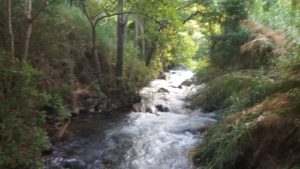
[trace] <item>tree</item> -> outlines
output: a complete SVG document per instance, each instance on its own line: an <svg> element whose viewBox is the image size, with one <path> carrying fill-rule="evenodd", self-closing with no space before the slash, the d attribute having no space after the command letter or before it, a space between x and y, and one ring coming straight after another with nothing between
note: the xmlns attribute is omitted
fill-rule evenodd
<svg viewBox="0 0 300 169"><path fill-rule="evenodd" d="M8 3L7 7L8 19L8 26L10 38L10 50L12 58L13 60L15 56L15 51L14 38L14 34L12 24L12 5L11 0L7 0L7 5Z"/></svg>
<svg viewBox="0 0 300 169"><path fill-rule="evenodd" d="M34 20L37 19L41 12L43 12L46 7L52 2L54 2L54 0L48 0L38 1L39 4L40 2L40 7L39 7L34 15L32 15L32 0L24 0L24 31L22 43L23 43L23 48L22 55L21 59L25 61L27 60L28 56L29 49L31 36L32 32L32 28Z"/></svg>
<svg viewBox="0 0 300 169"><path fill-rule="evenodd" d="M135 28L134 26L134 45L136 49L140 50L141 59L142 58L146 57L145 56L145 36L143 21L141 19L137 18L136 17L134 24Z"/></svg>
<svg viewBox="0 0 300 169"><path fill-rule="evenodd" d="M95 2L97 1L87 1L86 3L82 2L82 7L83 11L87 18L90 24L91 28L92 46L92 55L95 61L96 65L97 73L96 73L100 78L101 73L100 58L99 60L96 44L96 27L98 23L100 20L97 15L99 15L100 9L96 7L99 5ZM94 6L95 4L93 3L96 3L96 6ZM94 9L92 8L93 6L94 8Z"/></svg>
<svg viewBox="0 0 300 169"><path fill-rule="evenodd" d="M28 53L30 41L32 30L32 21L33 23L31 12L32 14L32 0L25 0L24 3L24 15L25 29L23 41L23 45L22 60L26 60L28 56Z"/></svg>
<svg viewBox="0 0 300 169"><path fill-rule="evenodd" d="M141 46L141 54L144 59L145 56L145 49L146 51L145 47L146 49L145 39L144 24L144 23L142 20L140 24L139 23L140 28L142 45Z"/></svg>
<svg viewBox="0 0 300 169"><path fill-rule="evenodd" d="M96 63L97 73L97 74L100 78L101 73L101 69L100 60L98 56L97 48L96 43L96 33L97 29L96 28L99 22L107 18L118 15L119 13L113 13L114 3L108 0L105 0L100 2L96 0L88 0L86 1L82 1L81 3L83 11L89 22L91 27L92 51L92 55L94 58Z"/></svg>
<svg viewBox="0 0 300 169"><path fill-rule="evenodd" d="M124 7L123 0L118 0L118 14L117 33L117 53L116 70L116 77L117 79L121 77L122 77L123 70L123 66L124 48L124 43L126 26L129 19L129 18L130 13L134 13L135 12L129 11L124 13ZM124 14L126 13L127 15L125 16Z"/></svg>
<svg viewBox="0 0 300 169"><path fill-rule="evenodd" d="M123 14L123 0L118 0L118 11L119 15L118 16L117 33L117 53L116 70L116 78L118 78L122 77L123 62L123 58L124 40L125 27L126 23L124 23Z"/></svg>

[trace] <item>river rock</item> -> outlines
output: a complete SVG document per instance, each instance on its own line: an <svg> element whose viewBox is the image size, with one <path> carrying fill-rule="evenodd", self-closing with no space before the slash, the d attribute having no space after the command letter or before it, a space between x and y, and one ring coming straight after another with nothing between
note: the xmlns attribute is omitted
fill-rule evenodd
<svg viewBox="0 0 300 169"><path fill-rule="evenodd" d="M155 114L156 112L154 107L146 107L145 111L148 113L150 113Z"/></svg>
<svg viewBox="0 0 300 169"><path fill-rule="evenodd" d="M167 78L165 74L161 74L158 78L158 79L167 80Z"/></svg>
<svg viewBox="0 0 300 169"><path fill-rule="evenodd" d="M135 105L134 103L132 110L135 112L142 112L143 108L143 105L140 103L136 103Z"/></svg>
<svg viewBox="0 0 300 169"><path fill-rule="evenodd" d="M123 103L121 99L119 100L115 99L117 100L113 100L111 104L111 109L114 110L120 109L124 104L124 101Z"/></svg>
<svg viewBox="0 0 300 169"><path fill-rule="evenodd" d="M105 169L106 167L103 163L103 162L99 160L95 160L93 164L91 165L89 169Z"/></svg>
<svg viewBox="0 0 300 169"><path fill-rule="evenodd" d="M169 108L162 105L157 105L155 106L158 111L163 112L169 112Z"/></svg>
<svg viewBox="0 0 300 169"><path fill-rule="evenodd" d="M51 168L49 169L66 169L64 167L60 166L56 165L58 166L51 166Z"/></svg>
<svg viewBox="0 0 300 169"><path fill-rule="evenodd" d="M168 90L164 88L161 88L156 91L158 92L165 93L169 93L169 91Z"/></svg>
<svg viewBox="0 0 300 169"><path fill-rule="evenodd" d="M86 164L83 160L77 159L66 159L65 161L64 159L63 166L64 168L73 169L85 169L87 168Z"/></svg>
<svg viewBox="0 0 300 169"><path fill-rule="evenodd" d="M184 80L186 81L182 82L180 86L190 86L194 83L193 82L192 80Z"/></svg>

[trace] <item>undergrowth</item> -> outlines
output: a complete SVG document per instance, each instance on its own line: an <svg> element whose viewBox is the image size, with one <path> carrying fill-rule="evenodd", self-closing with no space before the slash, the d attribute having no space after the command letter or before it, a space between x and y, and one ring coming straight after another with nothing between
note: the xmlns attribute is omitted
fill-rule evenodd
<svg viewBox="0 0 300 169"><path fill-rule="evenodd" d="M261 70L241 71L225 74L210 81L208 81L206 87L199 92L194 98L191 104L195 107L201 106L207 111L211 111L219 109L224 110L218 123L208 131L208 134L203 144L199 147L194 159L195 163L209 169L214 169L263 168L283 168L290 165L291 167L298 168L296 163L300 158L300 149L299 145L300 131L299 125L300 113L300 81L298 73L299 71L299 57L295 52L291 52L289 57L294 59L282 60L276 65L270 69ZM276 143L277 147L272 146ZM268 156L268 158L261 157Z"/></svg>
<svg viewBox="0 0 300 169"><path fill-rule="evenodd" d="M206 111L223 110L219 121L212 127L208 131L203 143L198 148L193 159L194 163L204 169L255 169L259 168L270 169L299 168L300 154L300 73L300 58L299 54L300 48L299 44L293 42L285 33L278 31L274 31L254 22L249 20L241 21L241 26L249 31L239 31L234 34L227 31L223 31L217 40L209 50L213 52L208 56L209 64L204 67L197 70L197 78L200 83L206 83L205 87L200 89L194 96L190 107L195 108L201 107Z"/></svg>
<svg viewBox="0 0 300 169"><path fill-rule="evenodd" d="M38 109L47 104L49 96L45 93L37 90L38 82L41 80L42 74L27 63L18 62L13 60L13 62L6 58L10 55L2 54L0 56L0 101L0 144L0 168L28 168L26 167L42 168L43 164L40 158L41 152L49 147L49 140L46 132L44 128L46 113Z"/></svg>

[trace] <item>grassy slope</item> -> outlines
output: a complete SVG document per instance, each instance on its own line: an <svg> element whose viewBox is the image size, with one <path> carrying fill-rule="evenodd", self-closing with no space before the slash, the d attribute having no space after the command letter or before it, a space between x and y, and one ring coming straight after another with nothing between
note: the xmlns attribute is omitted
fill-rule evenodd
<svg viewBox="0 0 300 169"><path fill-rule="evenodd" d="M252 56L258 56L267 50L271 54L272 60L276 60L276 64L272 64L265 69L240 70L225 74L221 74L216 70L217 73L212 73L212 79L206 77L207 87L198 93L194 98L192 103L193 107L202 106L208 111L223 108L224 113L218 123L210 129L204 143L198 147L193 159L195 164L204 168L211 169L250 169L254 168L273 169L280 169L291 168L295 169L300 167L300 84L299 67L300 63L299 50L299 46L294 45L282 42L288 41L281 32L269 30L250 21L242 23L255 35L255 38L241 47L242 52L252 52Z"/></svg>

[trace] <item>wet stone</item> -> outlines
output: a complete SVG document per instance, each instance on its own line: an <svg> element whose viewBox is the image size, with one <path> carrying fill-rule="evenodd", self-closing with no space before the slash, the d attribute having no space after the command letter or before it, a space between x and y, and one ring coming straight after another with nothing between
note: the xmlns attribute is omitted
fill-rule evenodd
<svg viewBox="0 0 300 169"><path fill-rule="evenodd" d="M162 105L157 105L155 106L158 111L163 112L169 112L169 108Z"/></svg>
<svg viewBox="0 0 300 169"><path fill-rule="evenodd" d="M63 161L63 166L64 168L73 169L85 169L87 168L86 164L83 160L77 159L67 159Z"/></svg>
<svg viewBox="0 0 300 169"><path fill-rule="evenodd" d="M169 91L168 90L164 88L160 88L157 92L165 93L169 93Z"/></svg>
<svg viewBox="0 0 300 169"><path fill-rule="evenodd" d="M166 80L167 78L165 74L161 74L158 78L159 79Z"/></svg>
<svg viewBox="0 0 300 169"><path fill-rule="evenodd" d="M180 84L182 85L180 86L190 86L194 83L193 82L192 80L186 80Z"/></svg>
<svg viewBox="0 0 300 169"><path fill-rule="evenodd" d="M150 107L147 107L145 111L148 113L156 113L154 109Z"/></svg>

